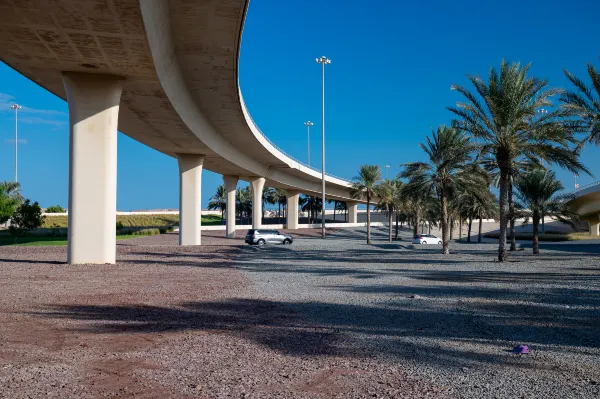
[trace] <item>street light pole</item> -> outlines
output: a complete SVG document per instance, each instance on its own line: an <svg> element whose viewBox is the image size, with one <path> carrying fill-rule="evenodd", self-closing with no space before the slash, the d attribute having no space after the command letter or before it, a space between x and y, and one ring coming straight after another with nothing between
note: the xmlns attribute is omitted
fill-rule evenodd
<svg viewBox="0 0 600 399"><path fill-rule="evenodd" d="M322 65L322 238L325 239L325 205L326 201L325 194L325 65L332 62L324 56L320 58L316 58L316 62Z"/></svg>
<svg viewBox="0 0 600 399"><path fill-rule="evenodd" d="M18 111L23 107L17 104L13 104L10 108L15 110L15 183L18 182Z"/></svg>
<svg viewBox="0 0 600 399"><path fill-rule="evenodd" d="M315 124L310 121L308 121L304 123L305 127L306 125L308 129L308 166L310 166L310 127L314 125Z"/></svg>
<svg viewBox="0 0 600 399"><path fill-rule="evenodd" d="M390 167L390 165L385 165L384 167L386 171L386 180L390 179L389 178L388 173L388 171Z"/></svg>

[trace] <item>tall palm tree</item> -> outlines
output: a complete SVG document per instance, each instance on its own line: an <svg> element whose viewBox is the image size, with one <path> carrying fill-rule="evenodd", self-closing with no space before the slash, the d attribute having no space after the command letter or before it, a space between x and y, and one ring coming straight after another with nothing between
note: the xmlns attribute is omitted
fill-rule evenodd
<svg viewBox="0 0 600 399"><path fill-rule="evenodd" d="M470 187L478 187L486 184L482 173L477 173L471 166L473 159L472 154L473 148L468 135L455 129L440 125L437 130L432 132L432 136L427 138L427 142L419 144L428 157L428 162L415 162L402 165L404 169L400 176L410 179L405 189L409 191L421 192L429 196L434 195L440 200L442 236L443 247L442 254L449 254L449 226L448 203L449 199L456 196L461 191L468 191Z"/></svg>
<svg viewBox="0 0 600 399"><path fill-rule="evenodd" d="M359 199L366 199L367 203L367 243L371 244L370 224L371 220L370 207L373 199L377 196L376 192L377 186L381 179L381 171L379 165L361 165L358 176L354 177L350 192L352 198Z"/></svg>
<svg viewBox="0 0 600 399"><path fill-rule="evenodd" d="M566 203L564 196L556 195L564 188L561 182L557 180L554 172L543 169L537 169L523 175L516 181L517 197L520 201L518 208L520 216L525 217L525 224L531 217L533 224L533 254L539 254L539 225L541 217L544 215L552 217L575 228L578 221L575 213L570 210Z"/></svg>
<svg viewBox="0 0 600 399"><path fill-rule="evenodd" d="M224 221L224 213L226 209L227 193L224 185L219 185L217 189L216 193L210 197L208 205L208 210L221 210L221 220Z"/></svg>
<svg viewBox="0 0 600 399"><path fill-rule="evenodd" d="M379 198L374 210L381 210L388 218L388 236L389 242L392 242L392 235L393 217L397 202L396 188L392 180L387 179L386 181L377 185L375 191Z"/></svg>
<svg viewBox="0 0 600 399"><path fill-rule="evenodd" d="M600 73L596 70L592 64L588 63L588 72L591 82L591 86L587 86L583 81L572 74L568 70L563 70L566 76L576 89L576 91L567 91L561 94L562 107L570 114L582 118L579 120L574 120L570 121L571 127L587 134L583 141L592 143L597 146L600 145Z"/></svg>
<svg viewBox="0 0 600 399"><path fill-rule="evenodd" d="M472 135L479 147L479 151L482 156L493 160L499 169L499 181L500 231L498 257L500 261L506 260L507 199L509 178L513 175L513 165L521 159L543 160L549 163L554 163L573 172L588 171L578 160L578 152L570 148L570 144L575 143L574 131L563 124L566 114L565 109L558 109L544 113L540 118L533 118L541 108L552 106L551 98L560 91L548 88L547 80L527 76L530 66L522 66L518 63L509 64L502 59L499 71L491 67L487 83L477 76L468 76L475 89L474 94L461 86L453 85L452 89L463 95L466 101L447 108L459 118L453 121L453 126Z"/></svg>

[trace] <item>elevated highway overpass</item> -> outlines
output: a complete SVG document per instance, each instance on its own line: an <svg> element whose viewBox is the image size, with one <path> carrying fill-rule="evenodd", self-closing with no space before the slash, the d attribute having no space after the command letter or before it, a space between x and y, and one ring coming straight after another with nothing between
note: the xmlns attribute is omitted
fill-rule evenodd
<svg viewBox="0 0 600 399"><path fill-rule="evenodd" d="M288 190L288 228L298 228L298 193L317 194L321 192L321 172L290 157L268 140L254 123L244 103L238 82L239 53L248 0L53 0L31 0L24 2L0 2L0 58L8 65L56 95L68 101L70 128L68 263L115 263L116 159L116 129L132 138L178 160L180 176L180 245L200 245L200 208L201 174L203 168L223 175L227 193L227 237L235 236L235 190L239 179L250 182L254 191L253 226L260 227L262 188L266 185ZM350 182L328 175L326 179L327 198L348 202L351 223L356 221L357 202L349 195Z"/></svg>
<svg viewBox="0 0 600 399"><path fill-rule="evenodd" d="M579 215L581 219L588 222L590 235L599 236L600 234L600 180L599 182L595 182L582 187L572 193L573 198L568 201L567 204L571 209Z"/></svg>

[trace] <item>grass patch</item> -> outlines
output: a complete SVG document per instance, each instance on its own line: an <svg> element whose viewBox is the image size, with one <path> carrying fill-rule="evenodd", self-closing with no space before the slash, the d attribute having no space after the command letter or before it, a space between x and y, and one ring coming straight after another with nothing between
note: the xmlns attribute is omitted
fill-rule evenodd
<svg viewBox="0 0 600 399"><path fill-rule="evenodd" d="M65 236L64 238L50 237L28 236L19 238L16 244L14 244L14 238L9 236L0 236L0 246L67 246L67 239ZM132 235L117 235L117 240L132 239Z"/></svg>
<svg viewBox="0 0 600 399"><path fill-rule="evenodd" d="M539 241L552 242L569 241L573 241L591 239L595 239L595 237L591 236L587 233L578 232L568 233L564 233L554 231L541 234L539 234ZM517 240L532 241L533 237L533 233L515 233L515 239ZM488 233L483 236L488 238L499 239L499 233ZM507 239L510 237L507 233Z"/></svg>
<svg viewBox="0 0 600 399"><path fill-rule="evenodd" d="M117 215L116 221L122 223L123 227L150 227L177 226L179 223L179 215L166 214L150 214L146 215ZM63 228L68 227L68 216L51 216L47 215L41 228ZM220 215L202 215L201 220L202 225L209 226L222 224Z"/></svg>

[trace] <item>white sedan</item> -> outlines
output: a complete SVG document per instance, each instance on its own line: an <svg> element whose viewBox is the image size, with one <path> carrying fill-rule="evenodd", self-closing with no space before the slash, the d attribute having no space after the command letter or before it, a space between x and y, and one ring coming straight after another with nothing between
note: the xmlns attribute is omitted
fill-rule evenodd
<svg viewBox="0 0 600 399"><path fill-rule="evenodd" d="M414 236L412 243L415 244L437 244L441 245L442 243L442 239L434 235L426 234L419 234Z"/></svg>

